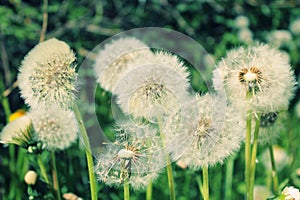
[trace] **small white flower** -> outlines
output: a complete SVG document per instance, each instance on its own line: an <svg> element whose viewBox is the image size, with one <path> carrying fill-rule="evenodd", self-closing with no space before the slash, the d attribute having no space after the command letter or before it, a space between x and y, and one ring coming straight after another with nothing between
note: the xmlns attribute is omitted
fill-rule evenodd
<svg viewBox="0 0 300 200"><path fill-rule="evenodd" d="M55 149L62 150L68 148L71 144L75 142L78 136L77 135L78 130L75 118L73 112L67 110L63 110L56 106L52 105L52 106L40 108L41 109L35 109L31 110L28 114L32 120L34 129L36 133L37 140L41 141L45 146L46 149L53 150L57 150Z"/></svg>
<svg viewBox="0 0 300 200"><path fill-rule="evenodd" d="M152 60L139 67L132 70L125 75L117 84L115 92L117 96L117 102L124 113L130 114L136 117L142 117L151 121L156 119L156 117L160 117L177 109L185 102L189 95L188 90L190 86L188 79L188 74L187 70L179 60L174 56L164 53L157 53Z"/></svg>
<svg viewBox="0 0 300 200"><path fill-rule="evenodd" d="M242 28L244 29L239 30L238 35L239 40L246 43L249 43L253 41L253 35L251 30L247 28Z"/></svg>
<svg viewBox="0 0 300 200"><path fill-rule="evenodd" d="M27 104L32 108L35 108L40 105L55 104L63 108L67 108L75 98L77 74L76 75L75 68L71 65L75 60L75 56L73 52L66 43L53 38L39 44L34 47L25 57L19 70L18 81L22 96Z"/></svg>
<svg viewBox="0 0 300 200"><path fill-rule="evenodd" d="M99 82L102 88L113 93L115 89L116 84L120 78L130 70L144 63L146 59L151 59L152 53L149 47L141 41L135 38L130 37L126 38L122 38L115 40L110 43L106 44L103 49L100 50L96 58L94 69L96 73L97 77L97 82Z"/></svg>
<svg viewBox="0 0 300 200"><path fill-rule="evenodd" d="M237 108L241 108L245 112L250 109L254 112L259 112L264 113L275 112L287 109L289 102L294 95L296 81L292 70L287 60L282 56L281 52L266 45L255 45L247 48L241 47L239 49L228 52L226 57L219 62L215 71L213 80L214 86L217 91L225 91L227 97L230 103L233 103Z"/></svg>
<svg viewBox="0 0 300 200"><path fill-rule="evenodd" d="M288 187L285 187L283 191L282 190L282 194L285 196L285 200L300 200L300 194L299 189L296 188L292 186Z"/></svg>
<svg viewBox="0 0 300 200"><path fill-rule="evenodd" d="M224 159L231 155L240 148L240 144L244 137L243 132L244 124L242 119L239 114L232 108L226 106L225 100L217 96L206 95L202 97L198 97L184 106L179 110L169 117L167 122L163 129L163 134L165 134L168 150L174 160L179 159L193 169L198 169L204 166L208 167L216 164L217 163L223 163Z"/></svg>
<svg viewBox="0 0 300 200"><path fill-rule="evenodd" d="M295 35L299 35L300 33L300 18L299 18L295 20L290 24L289 28L291 32Z"/></svg>
<svg viewBox="0 0 300 200"><path fill-rule="evenodd" d="M237 16L235 19L235 24L236 28L240 29L247 28L248 28L249 24L249 19L245 16L244 16L240 15L242 16Z"/></svg>
<svg viewBox="0 0 300 200"><path fill-rule="evenodd" d="M31 185L35 185L35 184L37 180L38 175L37 174L35 171L29 170L31 171L28 171L25 175L24 180L26 184Z"/></svg>
<svg viewBox="0 0 300 200"><path fill-rule="evenodd" d="M292 36L290 32L286 30L276 30L272 31L268 36L267 34L267 39L269 43L279 46L279 47L289 43L292 39Z"/></svg>

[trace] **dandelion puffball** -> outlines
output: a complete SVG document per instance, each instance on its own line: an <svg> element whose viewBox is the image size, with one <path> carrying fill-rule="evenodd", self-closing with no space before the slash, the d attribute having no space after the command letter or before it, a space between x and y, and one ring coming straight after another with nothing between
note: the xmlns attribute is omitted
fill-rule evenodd
<svg viewBox="0 0 300 200"><path fill-rule="evenodd" d="M131 37L125 38L120 38L109 43L104 46L104 48L99 51L97 55L94 67L95 72L97 76L97 82L100 83L101 87L108 91L114 92L116 84L118 81L127 71L140 66L138 65L143 64L145 59L151 59L152 53L149 47L141 41L135 38Z"/></svg>
<svg viewBox="0 0 300 200"><path fill-rule="evenodd" d="M132 70L125 75L123 77L117 84L115 91L117 98L117 102L124 113L137 117L145 118L150 121L155 121L157 117L163 117L164 115L174 111L184 103L189 96L188 90L190 86L188 78L189 74L183 64L179 61L177 57L166 53L156 53L151 61L146 62L139 67Z"/></svg>
<svg viewBox="0 0 300 200"><path fill-rule="evenodd" d="M73 143L75 142L78 136L77 135L78 130L74 114L72 111L67 110L63 110L56 106L50 106L48 107L44 107L41 109L35 109L31 110L28 114L32 120L34 129L36 134L37 140L42 142L46 149L51 150L63 150L69 147Z"/></svg>
<svg viewBox="0 0 300 200"><path fill-rule="evenodd" d="M244 124L240 115L231 107L227 106L225 100L218 96L208 94L204 96L197 96L185 106L181 107L179 110L169 117L164 127L162 132L165 136L168 150L174 160L180 159L181 162L186 163L191 169L198 169L204 166L206 167L215 165L217 163L223 163L224 159L231 155L239 149L241 142L244 138L243 133Z"/></svg>
<svg viewBox="0 0 300 200"><path fill-rule="evenodd" d="M75 97L77 74L72 64L75 60L75 55L68 45L64 42L53 38L38 44L26 55L19 70L18 82L22 97L24 98L26 103L32 108L42 105L55 104L63 108L67 108Z"/></svg>
<svg viewBox="0 0 300 200"><path fill-rule="evenodd" d="M32 122L30 118L26 115L23 116L18 118L6 125L3 129L0 135L0 143L8 144L12 143L13 144L22 145L26 143L26 144L32 142L27 140L31 140L30 128L32 124L31 125Z"/></svg>
<svg viewBox="0 0 300 200"><path fill-rule="evenodd" d="M228 52L226 57L219 62L213 73L214 73L213 83L216 90L221 91L225 90L226 95L230 103L231 103L245 111L250 109L254 112L264 112L262 113L274 112L287 109L289 102L294 95L296 81L292 70L288 62L280 51L273 48L268 45L257 45L253 46L243 47Z"/></svg>
<svg viewBox="0 0 300 200"><path fill-rule="evenodd" d="M165 165L165 154L161 147L160 137L158 136L146 137L148 134L143 137L137 137L136 133L142 129L138 128L134 131L133 127L125 132L131 131L131 133L127 135L129 137L118 136L116 142L107 144L105 145L106 151L98 156L95 171L99 181L103 182L108 185L115 186L122 186L126 182L134 189L136 190L145 188L148 184L150 180L155 180L158 176L160 171ZM152 129L146 127L143 132L152 131Z"/></svg>

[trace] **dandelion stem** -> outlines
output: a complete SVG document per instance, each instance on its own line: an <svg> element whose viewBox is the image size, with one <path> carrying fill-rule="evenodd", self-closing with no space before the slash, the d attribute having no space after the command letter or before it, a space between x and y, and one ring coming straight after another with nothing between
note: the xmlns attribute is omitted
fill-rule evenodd
<svg viewBox="0 0 300 200"><path fill-rule="evenodd" d="M38 154L37 158L37 162L41 171L41 173L44 179L47 184L51 185L48 177L47 174L45 166L40 156Z"/></svg>
<svg viewBox="0 0 300 200"><path fill-rule="evenodd" d="M278 190L278 177L276 167L275 159L274 154L273 147L270 141L269 148L270 156L271 160L272 172L273 186L274 194L277 195L278 195L279 191Z"/></svg>
<svg viewBox="0 0 300 200"><path fill-rule="evenodd" d="M170 191L170 200L175 200L175 195L174 180L172 170L172 165L170 159L169 154L166 154L167 170L168 179L168 183Z"/></svg>
<svg viewBox="0 0 300 200"><path fill-rule="evenodd" d="M51 151L51 165L52 171L53 183L53 187L56 194L57 200L61 200L60 191L59 182L57 170L56 164L56 160L54 151Z"/></svg>
<svg viewBox="0 0 300 200"><path fill-rule="evenodd" d="M43 42L45 39L46 32L47 28L48 20L48 11L47 13L48 5L48 0L43 0L43 21L42 28L40 36L39 42Z"/></svg>
<svg viewBox="0 0 300 200"><path fill-rule="evenodd" d="M204 200L209 200L209 178L208 167L206 166L202 168L203 182L203 191L202 195Z"/></svg>
<svg viewBox="0 0 300 200"><path fill-rule="evenodd" d="M227 161L226 166L226 171L225 188L225 199L232 199L232 180L234 164L235 157L234 156L230 157Z"/></svg>
<svg viewBox="0 0 300 200"><path fill-rule="evenodd" d="M77 119L80 131L81 134L83 139L84 145L86 149L85 151L86 155L89 176L90 184L91 199L94 200L98 200L97 189L96 181L94 172L93 171L94 164L93 163L93 158L91 153L91 149L90 145L89 140L86 129L83 122L80 112L77 105L74 103L73 107L76 118Z"/></svg>
<svg viewBox="0 0 300 200"><path fill-rule="evenodd" d="M255 178L256 160L257 151L258 143L258 136L260 124L260 115L258 115L256 119L254 134L253 144L252 151L250 167L250 180L249 191L250 191L249 195L249 199L252 200L254 196L253 197L254 188Z"/></svg>
<svg viewBox="0 0 300 200"><path fill-rule="evenodd" d="M203 188L201 180L200 175L197 175L196 178L196 182L197 180L198 187L200 194L203 194Z"/></svg>
<svg viewBox="0 0 300 200"><path fill-rule="evenodd" d="M175 195L174 178L173 179L172 165L169 154L166 152L165 151L166 165L167 169L168 183L170 194L170 200L174 200L176 199ZM162 125L161 122L162 121L160 117L158 117L158 123L160 134L160 136L163 148L165 148L165 145L164 136L161 130Z"/></svg>
<svg viewBox="0 0 300 200"><path fill-rule="evenodd" d="M151 179L148 183L146 194L146 200L152 200L152 183Z"/></svg>
<svg viewBox="0 0 300 200"><path fill-rule="evenodd" d="M128 181L125 181L124 186L124 200L130 200L130 194L129 185Z"/></svg>
<svg viewBox="0 0 300 200"><path fill-rule="evenodd" d="M250 167L251 145L251 128L252 116L252 112L250 109L247 113L246 126L246 133L245 150L245 172L246 190L246 199L249 200L250 198Z"/></svg>

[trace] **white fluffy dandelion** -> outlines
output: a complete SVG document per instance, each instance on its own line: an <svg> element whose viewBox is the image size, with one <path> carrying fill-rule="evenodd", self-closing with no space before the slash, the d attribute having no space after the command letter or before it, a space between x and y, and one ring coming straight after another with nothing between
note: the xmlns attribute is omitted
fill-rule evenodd
<svg viewBox="0 0 300 200"><path fill-rule="evenodd" d="M167 143L167 148L171 154L172 158L176 160L179 159L193 169L198 169L204 166L206 167L211 166L217 163L223 163L224 159L232 154L239 149L243 137L243 132L244 124L238 113L234 111L234 109L226 106L226 102L217 96L206 95L202 97L197 97L192 102L181 108L178 112L171 115L163 130Z"/></svg>
<svg viewBox="0 0 300 200"><path fill-rule="evenodd" d="M149 59L149 57L152 57L152 53L149 47L141 41L135 38L131 37L122 38L115 40L110 43L105 45L104 49L100 50L96 58L94 69L97 76L97 80L104 89L113 93L117 82L127 71L139 66L145 59Z"/></svg>
<svg viewBox="0 0 300 200"><path fill-rule="evenodd" d="M50 107L45 107L38 109L31 110L28 114L32 120L33 126L36 133L37 140L41 141L45 146L46 149L51 150L62 150L68 148L71 144L75 142L78 136L77 135L78 130L75 118L73 112L67 110L63 110L56 106L48 106Z"/></svg>
<svg viewBox="0 0 300 200"><path fill-rule="evenodd" d="M245 111L251 109L255 112L269 113L287 109L289 102L294 94L296 84L294 75L288 62L279 50L274 49L267 45L257 45L246 48L242 47L236 50L230 51L224 59L220 61L214 73L213 83L216 90L221 91L225 90L226 95L230 103L234 104L238 107Z"/></svg>
<svg viewBox="0 0 300 200"><path fill-rule="evenodd" d="M152 61L146 62L143 66L134 69L127 73L117 84L115 92L117 96L117 102L124 113L130 114L136 117L141 117L151 121L156 119L156 117L160 117L177 109L185 102L189 95L188 90L190 86L188 78L189 75L186 68L178 59L176 56L164 53L156 53Z"/></svg>
<svg viewBox="0 0 300 200"><path fill-rule="evenodd" d="M235 22L235 27L239 29L241 29L248 28L249 24L249 20L248 17L240 15L241 16L237 16L235 19L234 24Z"/></svg>
<svg viewBox="0 0 300 200"><path fill-rule="evenodd" d="M25 57L19 70L18 81L22 96L30 107L35 108L40 105L56 104L63 108L68 107L75 96L77 74L72 64L75 60L75 56L73 52L66 43L53 38L39 44L34 47Z"/></svg>
<svg viewBox="0 0 300 200"><path fill-rule="evenodd" d="M26 115L23 116L18 118L6 125L3 129L0 135L0 143L9 144L13 144L20 145L25 147L29 145L30 143L34 142L34 135L32 135L33 132L31 119Z"/></svg>
<svg viewBox="0 0 300 200"><path fill-rule="evenodd" d="M159 136L147 138L146 137L142 138L135 137L136 131L126 136L125 138L123 133L121 137L120 136L116 142L107 144L106 147L106 151L102 154L99 155L95 170L99 180L110 186L122 186L126 182L130 184L133 189L142 189L146 187L149 181L154 180L158 177L159 171L164 165L163 151L161 149Z"/></svg>

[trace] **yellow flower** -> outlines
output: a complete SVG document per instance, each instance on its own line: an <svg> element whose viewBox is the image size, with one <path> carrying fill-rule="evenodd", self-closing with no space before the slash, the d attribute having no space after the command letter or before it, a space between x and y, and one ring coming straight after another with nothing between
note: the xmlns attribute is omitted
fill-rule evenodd
<svg viewBox="0 0 300 200"><path fill-rule="evenodd" d="M21 109L19 109L13 113L9 116L9 120L7 121L11 122L25 115L26 114L25 110Z"/></svg>

